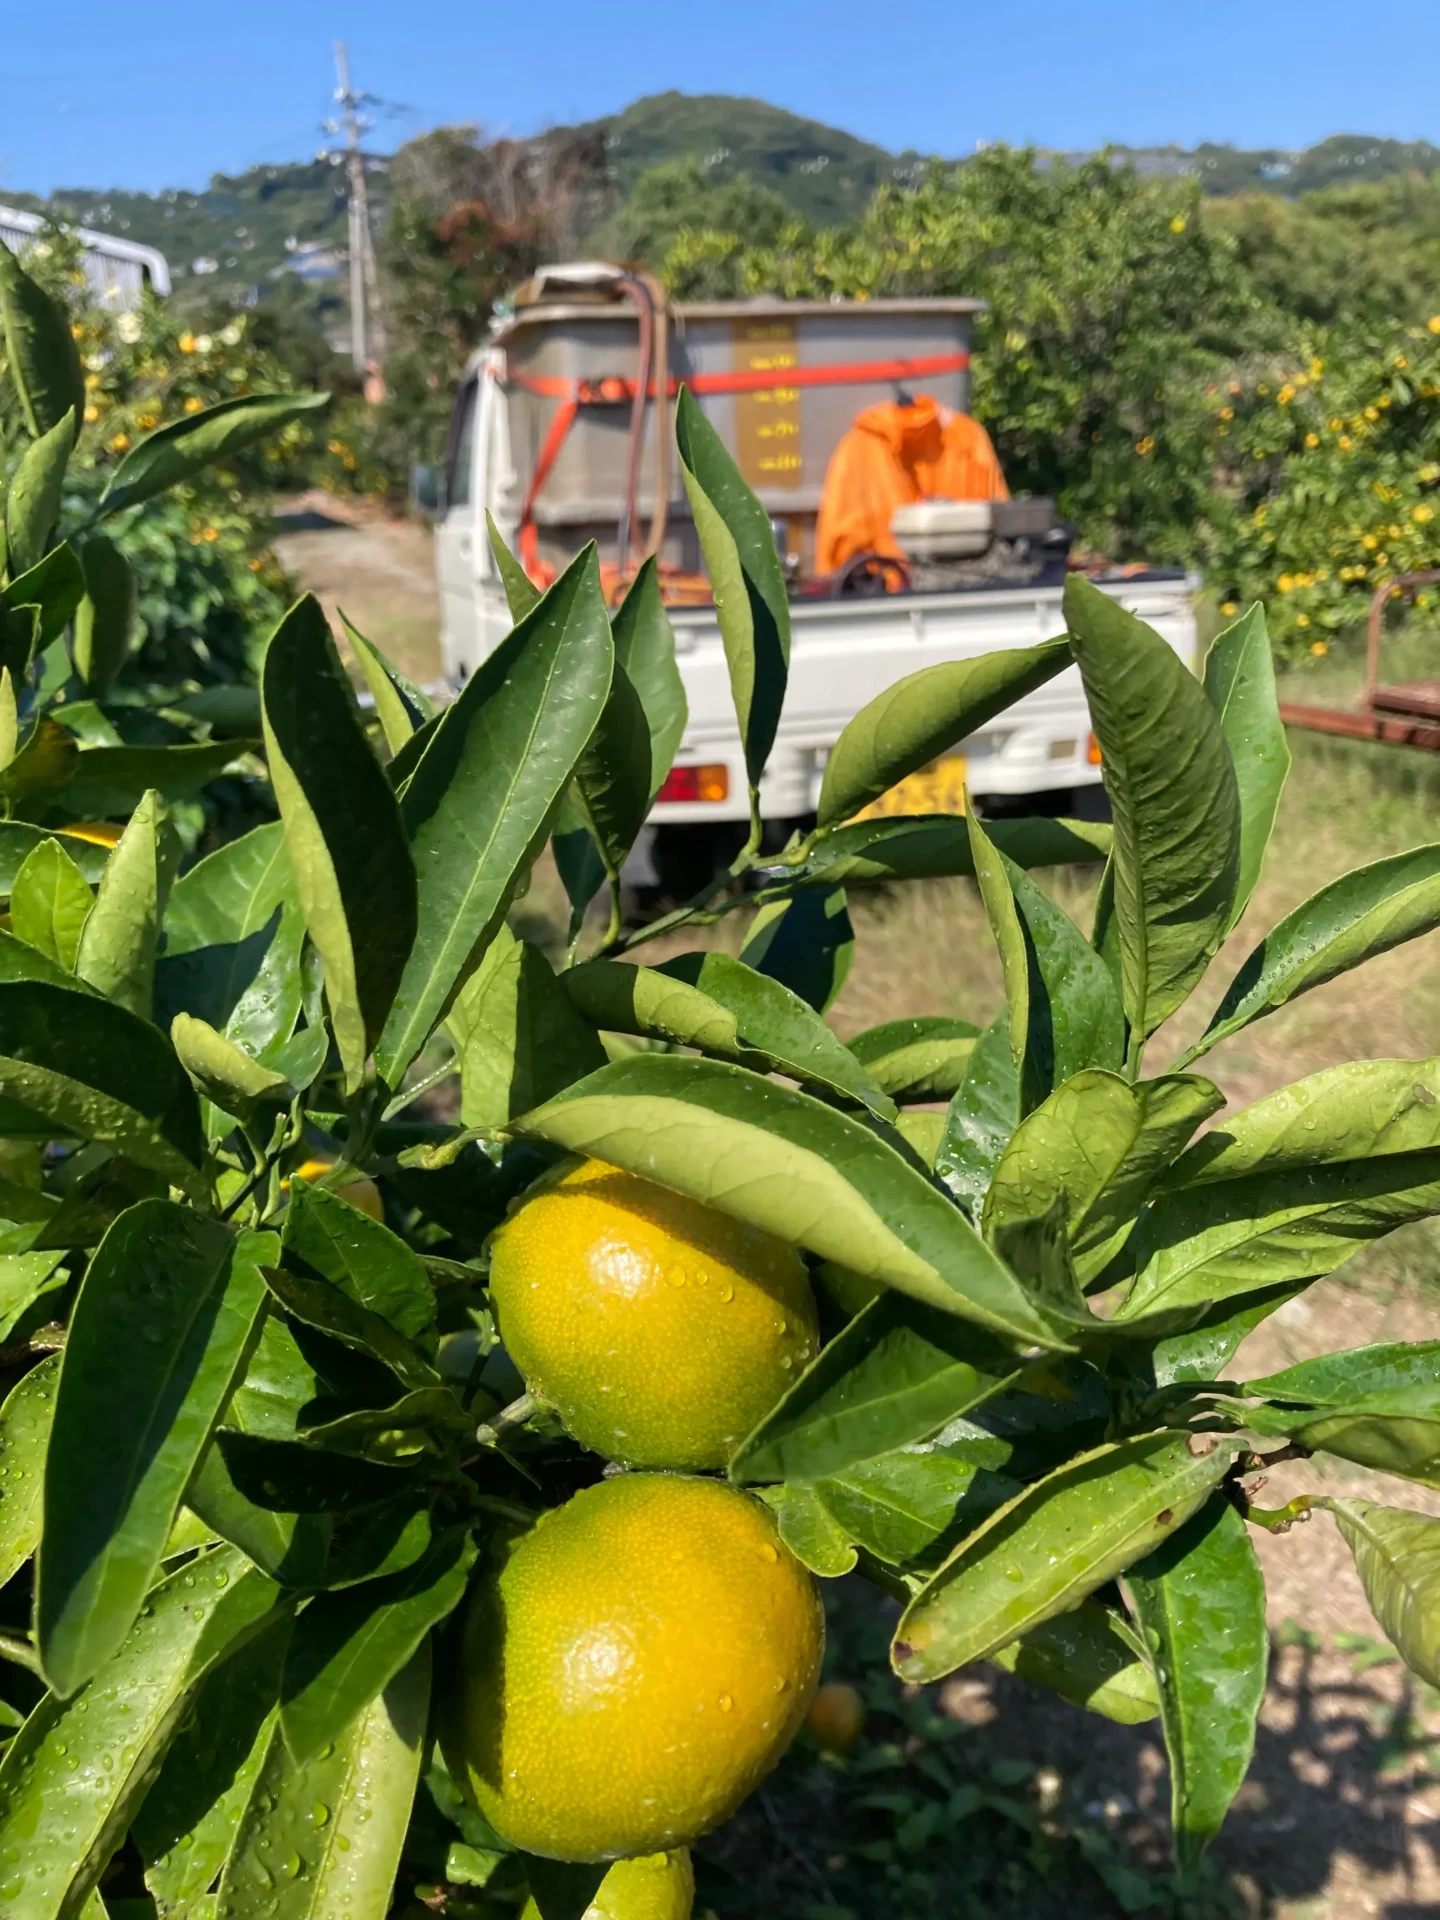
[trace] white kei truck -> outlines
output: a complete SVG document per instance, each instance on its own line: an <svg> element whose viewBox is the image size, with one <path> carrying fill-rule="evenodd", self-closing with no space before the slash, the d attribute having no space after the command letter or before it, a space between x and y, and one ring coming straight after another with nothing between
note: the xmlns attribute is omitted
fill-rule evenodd
<svg viewBox="0 0 1440 1920"><path fill-rule="evenodd" d="M720 634L673 448L673 397L681 381L691 389L769 513L791 586L791 654L785 711L761 788L768 843L776 847L815 809L826 759L847 722L882 689L920 668L1058 636L1069 538L1047 501L925 502L899 510L891 525L905 562L864 554L826 579L813 575L815 522L829 459L860 408L922 392L956 413L968 410L970 325L982 302L960 299L703 301L668 306L649 276L601 263L543 269L492 324L489 341L472 357L455 399L443 471L417 471L416 499L435 514L444 671L457 684L502 640L512 623L486 531L486 512L538 582L554 577L592 537L612 584L647 551L657 552L689 709L688 728L627 877L680 896L701 883L740 846L749 814L744 764ZM1100 768L1078 671L1071 667L876 804L903 814L958 811L966 784L983 812L1089 815L1103 806ZM1090 576L1195 664L1194 579L1177 570L1123 568Z"/></svg>

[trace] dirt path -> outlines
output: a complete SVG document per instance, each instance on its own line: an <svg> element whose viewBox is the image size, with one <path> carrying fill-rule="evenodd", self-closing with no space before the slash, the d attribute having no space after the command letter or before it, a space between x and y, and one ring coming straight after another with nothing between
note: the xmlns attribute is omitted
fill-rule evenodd
<svg viewBox="0 0 1440 1920"><path fill-rule="evenodd" d="M319 596L338 634L340 610L406 673L423 686L434 682L440 673L439 614L430 532L416 522L391 517L380 507L315 491L285 498L276 514L276 551L287 570L304 586Z"/></svg>

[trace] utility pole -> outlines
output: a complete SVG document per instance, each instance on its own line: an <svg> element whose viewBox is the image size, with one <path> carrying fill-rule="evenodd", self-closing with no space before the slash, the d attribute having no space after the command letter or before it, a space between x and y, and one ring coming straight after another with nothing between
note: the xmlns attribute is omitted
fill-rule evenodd
<svg viewBox="0 0 1440 1920"><path fill-rule="evenodd" d="M378 284L370 225L364 155L360 139L371 123L361 117L360 109L366 98L352 91L346 43L336 43L337 99L342 111L341 124L345 133L348 194L349 272L353 366L363 374L371 358L383 358L383 338L378 307Z"/></svg>

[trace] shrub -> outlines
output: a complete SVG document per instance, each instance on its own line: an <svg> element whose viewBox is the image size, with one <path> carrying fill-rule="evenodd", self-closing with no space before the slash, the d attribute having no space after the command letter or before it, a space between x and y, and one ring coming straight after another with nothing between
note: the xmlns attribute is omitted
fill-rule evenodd
<svg viewBox="0 0 1440 1920"><path fill-rule="evenodd" d="M1146 1076L1149 1041L1194 990L1255 887L1287 767L1263 618L1254 608L1220 635L1199 682L1158 636L1076 578L1059 640L911 675L855 716L828 761L815 831L763 857L757 789L785 699L789 611L769 523L696 406L680 398L679 448L719 601L752 788L753 832L732 869L667 922L673 931L731 910L741 874L761 880L760 912L741 958L696 951L648 968L615 913L589 956L557 973L504 919L552 829L577 911L617 875L684 729L684 699L652 567L610 620L590 549L541 598L507 558L517 626L442 715L359 639L378 729L364 725L316 602L288 611L263 661L264 748L281 815L178 878L159 794L147 792L108 859L80 867L60 834L0 823L10 908L0 999L10 1390L0 1411L0 1688L12 1729L0 1767L0 1897L17 1920L80 1912L102 1878L108 1899L230 1915L279 1911L372 1920L399 1908L582 1914L609 1864L526 1855L478 1815L427 1741L433 1705L459 1773L519 1754L485 1804L503 1825L512 1786L567 1728L496 1725L484 1675L515 1697L593 1700L611 1753L689 1776L685 1806L630 1805L622 1762L595 1789L637 1835L676 1851L770 1759L813 1677L819 1628L806 1578L858 1571L904 1604L890 1659L914 1683L985 1658L1122 1722L1159 1717L1170 1756L1177 1860L1190 1879L1246 1772L1266 1673L1264 1588L1249 1531L1332 1510L1384 1627L1415 1670L1435 1683L1440 1520L1358 1500L1254 1504L1266 1467L1318 1451L1432 1485L1440 1468L1439 1342L1343 1351L1259 1381L1230 1377L1243 1334L1366 1241L1440 1209L1440 1061L1352 1061L1216 1122L1225 1096L1193 1067L1213 1045L1329 977L1440 923L1440 848L1424 847L1353 872L1296 909L1245 961L1202 1037L1167 1073ZM488 1236L577 1153L716 1212L721 1252L786 1241L831 1304L827 1342L709 1481L678 1483L727 1520L718 1573L708 1526L685 1525L674 1554L645 1531L670 1496L614 1477L515 1373L486 1283ZM985 1033L904 1020L843 1046L822 1017L850 959L845 888L940 874L976 879L1002 962L1007 1006ZM1115 823L852 816L876 796L1074 661L1085 682ZM68 333L14 359L36 437L5 504L12 554L49 546L44 477L65 452ZM646 1636L588 1616L600 1580L629 1607L671 1565L726 1605L681 1622L683 1654L648 1676ZM92 672L106 565L85 548L94 615L34 681L26 619L5 687L35 714L66 664ZM1032 868L1105 859L1090 938L1033 881ZM568 1855L611 1852L595 1806L527 1811L526 1836ZM682 1727L703 1709L707 1744L744 1729L731 1779L700 1778ZM678 1737L666 1748L617 1723L654 1677ZM210 414L145 457L197 456L237 414ZM423 1089L458 1076L459 1122L423 1119ZM56 751L42 714L0 779ZM577 1632L505 1616L534 1591ZM548 1781L584 1778L593 1752L578 1735ZM639 1514L607 1559L599 1514ZM684 1902L689 1872L672 1855L664 1891ZM764 1604L735 1601L747 1565Z"/></svg>

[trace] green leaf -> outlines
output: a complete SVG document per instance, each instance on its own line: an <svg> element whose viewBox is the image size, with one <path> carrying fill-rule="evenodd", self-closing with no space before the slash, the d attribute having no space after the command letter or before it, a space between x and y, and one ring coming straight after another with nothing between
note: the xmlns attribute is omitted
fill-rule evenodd
<svg viewBox="0 0 1440 1920"><path fill-rule="evenodd" d="M383 1920L388 1911L420 1770L430 1693L431 1655L425 1646L333 1744L302 1764L294 1761L278 1728L273 1734L221 1880L217 1911L225 1915L263 1914L266 1920L324 1920L341 1913L349 1920Z"/></svg>
<svg viewBox="0 0 1440 1920"><path fill-rule="evenodd" d="M769 882L804 888L888 883L897 880L973 876L974 870L967 819L950 815L867 819L816 835L800 864L767 867L764 875ZM1024 869L1104 862L1110 853L1113 829L1107 824L1043 817L988 821L986 830L992 843Z"/></svg>
<svg viewBox="0 0 1440 1920"><path fill-rule="evenodd" d="M258 1065L248 1054L202 1020L181 1012L173 1019L170 1032L175 1054L198 1092L228 1115L248 1123L260 1101L286 1099L290 1087L284 1076Z"/></svg>
<svg viewBox="0 0 1440 1920"><path fill-rule="evenodd" d="M113 850L80 938L75 971L82 980L107 999L141 1017L149 1018L153 1007L155 962L166 898L181 849L157 792L147 792Z"/></svg>
<svg viewBox="0 0 1440 1920"><path fill-rule="evenodd" d="M7 377L17 397L25 426L32 439L40 438L68 416L78 425L85 403L84 379L67 309L50 298L23 269L14 253L0 242L0 336L4 344Z"/></svg>
<svg viewBox="0 0 1440 1920"><path fill-rule="evenodd" d="M644 713L649 736L650 800L654 798L669 771L687 725L688 705L676 658L673 630L661 597L657 558L651 555L639 568L611 622L616 664L630 680Z"/></svg>
<svg viewBox="0 0 1440 1920"><path fill-rule="evenodd" d="M301 957L306 927L295 889L283 827L279 822L252 830L197 863L172 886L164 912L165 951L158 968L159 999L166 1014L186 1012L203 1019L252 1056L261 1059L293 1033L302 1005Z"/></svg>
<svg viewBox="0 0 1440 1920"><path fill-rule="evenodd" d="M853 963L855 940L843 887L821 890L807 889L785 900L772 900L761 907L751 923L739 958L757 971L779 981L817 1011L823 1014L841 992Z"/></svg>
<svg viewBox="0 0 1440 1920"><path fill-rule="evenodd" d="M12 885L10 905L11 927L16 937L32 946L66 972L74 974L84 926L94 906L94 896L79 869L58 840L42 840L23 863Z"/></svg>
<svg viewBox="0 0 1440 1920"><path fill-rule="evenodd" d="M1005 982L1011 1047L1024 1112L1032 1109L1068 1078L1089 1067L1120 1068L1125 1052L1125 1018L1108 969L1074 924L1020 869L993 846L973 812L967 815L977 879L1000 957Z"/></svg>
<svg viewBox="0 0 1440 1920"><path fill-rule="evenodd" d="M179 801L195 798L215 779L225 772L246 748L247 742L220 740L197 744L156 747L98 746L81 751L66 782L63 799L67 813L76 818L103 818L129 813L148 789L155 788L166 800Z"/></svg>
<svg viewBox="0 0 1440 1920"><path fill-rule="evenodd" d="M975 1041L962 1082L952 1099L945 1118L945 1130L935 1157L935 1170L957 1200L979 1218L981 1204L1007 1144L1020 1121L1020 1093L1007 1016L1002 1013Z"/></svg>
<svg viewBox="0 0 1440 1920"><path fill-rule="evenodd" d="M933 1564L949 1543L1016 1489L1014 1484L980 1471L963 1441L953 1447L943 1443L898 1450L813 1483L813 1488L831 1517L853 1544L890 1566L914 1569L918 1563Z"/></svg>
<svg viewBox="0 0 1440 1920"><path fill-rule="evenodd" d="M169 1746L158 1776L136 1813L131 1832L145 1864L145 1883L155 1900L159 1920L188 1920L223 1868L275 1726L280 1675L290 1623L284 1617L211 1672L202 1683L192 1711Z"/></svg>
<svg viewBox="0 0 1440 1920"><path fill-rule="evenodd" d="M542 591L531 582L523 566L504 543L492 516L487 508L486 523L490 546L501 579L512 621L518 625L543 599Z"/></svg>
<svg viewBox="0 0 1440 1920"><path fill-rule="evenodd" d="M923 1173L868 1126L805 1095L761 1079L741 1067L650 1054L612 1064L515 1123L515 1131L597 1157L672 1188L928 1303L1009 1336L1052 1348L1068 1341Z"/></svg>
<svg viewBox="0 0 1440 1920"><path fill-rule="evenodd" d="M92 994L39 982L0 982L0 1094L37 1112L59 1133L99 1141L191 1192L203 1190L197 1171L201 1148L194 1095L167 1041L153 1027Z"/></svg>
<svg viewBox="0 0 1440 1920"><path fill-rule="evenodd" d="M402 1572L316 1599L302 1612L288 1646L282 1688L281 1728L292 1758L304 1764L325 1746L342 1738L346 1728L412 1658L425 1636L451 1613L462 1599L477 1550L464 1529L455 1529L437 1541L427 1555Z"/></svg>
<svg viewBox="0 0 1440 1920"><path fill-rule="evenodd" d="M61 1357L59 1353L46 1356L12 1388L0 1409L0 1587L5 1587L39 1545L42 1522L42 1494L45 1456L50 1434Z"/></svg>
<svg viewBox="0 0 1440 1920"><path fill-rule="evenodd" d="M1440 1058L1418 1060L1353 1060L1319 1071L1253 1103L1206 1133L1173 1166L1165 1184L1171 1191L1261 1174L1330 1166L1359 1159L1402 1155L1440 1148Z"/></svg>
<svg viewBox="0 0 1440 1920"><path fill-rule="evenodd" d="M76 612L73 651L75 669L88 694L102 696L121 670L128 655L136 607L136 583L133 571L123 552L106 536L96 533L87 538L81 553L85 594Z"/></svg>
<svg viewBox="0 0 1440 1920"><path fill-rule="evenodd" d="M1179 1062L1185 1065L1221 1040L1313 988L1366 961L1440 925L1440 844L1433 843L1359 867L1328 885L1287 915L1243 962L1202 1037Z"/></svg>
<svg viewBox="0 0 1440 1920"><path fill-rule="evenodd" d="M436 1304L434 1291L420 1258L397 1234L333 1192L296 1179L284 1219L283 1242L287 1265L301 1263L401 1334L433 1352L436 1340Z"/></svg>
<svg viewBox="0 0 1440 1920"><path fill-rule="evenodd" d="M379 1312L357 1300L348 1287L360 1285L357 1275L347 1276L347 1286L282 1269L266 1269L265 1280L287 1313L361 1352L372 1354L409 1387L429 1387L440 1380L423 1349L400 1332ZM327 1257L334 1257L329 1248L318 1249ZM373 1285L378 1276L371 1274L366 1278ZM310 1236L312 1246L319 1235ZM378 1296L387 1298L388 1288Z"/></svg>
<svg viewBox="0 0 1440 1920"><path fill-rule="evenodd" d="M394 666L374 644L361 634L341 611L340 620L365 678L390 754L397 754L422 724L434 716L434 707L426 695Z"/></svg>
<svg viewBox="0 0 1440 1920"><path fill-rule="evenodd" d="M417 1466L428 1463L454 1464L456 1440L473 1438L475 1421L448 1386L430 1386L413 1390L391 1405L358 1409L317 1425L307 1426L299 1436L307 1446L324 1448L384 1465Z"/></svg>
<svg viewBox="0 0 1440 1920"><path fill-rule="evenodd" d="M77 416L69 412L30 444L13 475L5 500L5 529L12 574L23 575L38 564L48 550L58 517L62 487L75 436Z"/></svg>
<svg viewBox="0 0 1440 1920"><path fill-rule="evenodd" d="M1240 851L1236 893L1230 916L1231 927L1238 922L1258 882L1291 761L1276 694L1272 650L1262 606L1257 602L1217 636L1206 657L1203 688L1218 717L1235 771L1240 811Z"/></svg>
<svg viewBox="0 0 1440 1920"><path fill-rule="evenodd" d="M1440 1521L1428 1515L1352 1499L1326 1499L1323 1503L1334 1516L1351 1551L1368 1600L1376 1617L1410 1669L1432 1686L1440 1686L1440 1628L1436 1628L1440 1604Z"/></svg>
<svg viewBox="0 0 1440 1920"><path fill-rule="evenodd" d="M1194 1513L1225 1474L1242 1443L1221 1442L1205 1453L1192 1454L1186 1436L1161 1431L1108 1443L1071 1460L1005 1504L963 1542L911 1602L899 1624L891 1656L896 1670L907 1682L931 1681L997 1650L1067 1610L1146 1555Z"/></svg>
<svg viewBox="0 0 1440 1920"><path fill-rule="evenodd" d="M1244 1383L1244 1393L1270 1400L1314 1407L1343 1406L1370 1396L1421 1389L1435 1391L1440 1399L1440 1341L1391 1343L1338 1351Z"/></svg>
<svg viewBox="0 0 1440 1920"><path fill-rule="evenodd" d="M1140 1220L1132 1244L1137 1276L1115 1319L1120 1322L1150 1311L1223 1301L1331 1273L1363 1245L1401 1225L1440 1212L1440 1151L1341 1163L1327 1169L1299 1168L1203 1185L1163 1197Z"/></svg>
<svg viewBox="0 0 1440 1920"><path fill-rule="evenodd" d="M962 1083L980 1030L968 1022L936 1015L890 1021L855 1036L848 1042L849 1051L864 1065L875 1084L896 1100L920 1102L951 1098Z"/></svg>
<svg viewBox="0 0 1440 1920"><path fill-rule="evenodd" d="M196 1684L236 1640L250 1636L273 1607L277 1589L231 1548L223 1547L186 1565L154 1589L124 1643L90 1686L69 1702L47 1694L6 1749L0 1775L0 1900L7 1920L68 1920L79 1911L121 1842Z"/></svg>
<svg viewBox="0 0 1440 1920"><path fill-rule="evenodd" d="M324 960L326 1001L350 1092L360 1087L369 1054L391 1008L417 931L416 879L397 803L367 742L322 609L308 594L281 621L265 655L262 682L265 734L271 775L284 827L297 892L311 937Z"/></svg>
<svg viewBox="0 0 1440 1920"><path fill-rule="evenodd" d="M730 956L714 951L677 956L653 969L600 960L566 972L562 981L573 1002L597 1027L657 1037L755 1062L753 1056L810 1086L866 1106L883 1119L894 1118L895 1108L814 1010L787 988ZM674 995L670 982L681 982L687 993Z"/></svg>
<svg viewBox="0 0 1440 1920"><path fill-rule="evenodd" d="M101 499L99 511L107 515L135 505L183 481L330 402L327 393L241 395L222 401L161 428L133 446L113 469Z"/></svg>
<svg viewBox="0 0 1440 1920"><path fill-rule="evenodd" d="M832 1340L730 1461L729 1476L736 1485L767 1480L815 1480L929 1437L949 1421L1016 1383L1025 1369L1012 1350L983 1332L894 1292L885 1291Z"/></svg>
<svg viewBox="0 0 1440 1920"><path fill-rule="evenodd" d="M218 1454L230 1484L254 1506L292 1522L297 1517L333 1516L340 1512L402 1500L426 1485L421 1476L406 1469L296 1442L272 1441L221 1427L206 1462ZM320 1560L318 1578L303 1577L297 1569L291 1576L291 1584L324 1586L324 1561ZM199 1501L194 1509L221 1533L221 1525ZM306 1541L307 1551L319 1542Z"/></svg>
<svg viewBox="0 0 1440 1920"><path fill-rule="evenodd" d="M1245 1522L1224 1497L1213 1497L1181 1531L1127 1574L1128 1589L1153 1659L1171 1773L1173 1838L1177 1862L1182 1875L1194 1874L1205 1846L1216 1836L1249 1768L1266 1680L1268 1648L1264 1580Z"/></svg>
<svg viewBox="0 0 1440 1920"><path fill-rule="evenodd" d="M14 683L9 667L0 668L0 771L8 766L13 759L18 745L18 716Z"/></svg>
<svg viewBox="0 0 1440 1920"><path fill-rule="evenodd" d="M594 730L577 763L571 794L601 855L607 877L615 881L647 815L651 798L650 734L648 721L636 690L617 660L613 669L610 689Z"/></svg>
<svg viewBox="0 0 1440 1920"><path fill-rule="evenodd" d="M760 1496L773 1511L782 1540L804 1565L822 1578L838 1578L853 1570L859 1558L855 1547L826 1508L816 1488L802 1482L761 1488Z"/></svg>
<svg viewBox="0 0 1440 1920"><path fill-rule="evenodd" d="M1073 1076L1021 1122L1001 1154L984 1202L982 1221L987 1236L1009 1224L1043 1216L1057 1197L1064 1195L1066 1227L1082 1280L1100 1273L1150 1194L1200 1124L1223 1104L1223 1097L1207 1080L1177 1074L1134 1084L1111 1072L1091 1069Z"/></svg>
<svg viewBox="0 0 1440 1920"><path fill-rule="evenodd" d="M38 625L23 648L17 666L17 678L22 677L27 661L61 636L82 603L85 591L85 578L80 561L68 543L62 543L46 552L35 566L13 578L0 596L0 608L23 612L27 607L38 610ZM0 633L5 629L4 613L0 610Z"/></svg>
<svg viewBox="0 0 1440 1920"><path fill-rule="evenodd" d="M69 788L82 757L72 736L52 719L44 715L35 722L15 756L0 774L0 793L11 802L54 788Z"/></svg>
<svg viewBox="0 0 1440 1920"><path fill-rule="evenodd" d="M1220 721L1199 683L1165 640L1081 576L1071 574L1065 585L1064 610L1103 759L1104 777L1114 816L1115 912L1120 937L1124 1012L1142 1042L1185 1001L1228 931L1240 870L1241 819L1236 777Z"/></svg>
<svg viewBox="0 0 1440 1920"><path fill-rule="evenodd" d="M54 1690L66 1698L93 1676L122 1643L140 1610L186 1488L246 1358L265 1298L259 1262L274 1258L277 1241L271 1233L234 1236L218 1223L164 1199L139 1202L110 1229L89 1265L74 1312L65 1351L46 1470L44 1532L37 1568L37 1630L44 1671Z"/></svg>
<svg viewBox="0 0 1440 1920"><path fill-rule="evenodd" d="M1111 1610L1088 1600L1076 1608L1040 1625L1024 1637L990 1656L992 1662L1020 1678L1053 1691L1069 1701L1123 1725L1141 1724L1159 1717L1160 1700L1152 1670L1117 1629L1118 1616Z"/></svg>
<svg viewBox="0 0 1440 1920"><path fill-rule="evenodd" d="M203 1457L186 1496L187 1507L221 1538L234 1546L270 1578L286 1588L311 1589L324 1585L333 1526L328 1512L273 1511L256 1505L238 1486L220 1445L212 1445Z"/></svg>
<svg viewBox="0 0 1440 1920"><path fill-rule="evenodd" d="M1041 686L1072 663L1068 643L1063 639L1027 648L1013 648L959 661L942 662L901 678L875 697L844 727L826 763L818 806L818 825L823 828L841 824L900 781L981 728L1004 709Z"/></svg>
<svg viewBox="0 0 1440 1920"><path fill-rule="evenodd" d="M540 949L519 939L502 923L480 964L455 999L447 1023L461 1063L461 1121L464 1127L499 1127L605 1063L605 1053L594 1028L582 1016Z"/></svg>
<svg viewBox="0 0 1440 1920"><path fill-rule="evenodd" d="M1119 1316L1155 1307L1219 1299L1329 1272L1366 1241L1438 1209L1440 1170L1440 1060L1352 1062L1320 1072L1256 1103L1200 1139L1172 1168L1164 1191L1141 1220L1133 1244L1137 1277Z"/></svg>
<svg viewBox="0 0 1440 1920"><path fill-rule="evenodd" d="M1433 1379L1429 1385L1404 1391L1376 1394L1337 1407L1300 1409L1249 1406L1236 1411L1250 1431L1285 1438L1310 1452L1325 1452L1376 1470L1434 1487L1440 1485L1440 1391Z"/></svg>
<svg viewBox="0 0 1440 1920"><path fill-rule="evenodd" d="M676 432L684 482L714 597L752 794L757 790L777 730L786 687L790 646L790 617L784 575L769 515L744 481L731 455L687 388L682 386L677 403Z"/></svg>
<svg viewBox="0 0 1440 1920"><path fill-rule="evenodd" d="M446 709L404 792L403 815L420 881L418 929L377 1054L381 1075L394 1087L483 955L547 834L556 805L604 706L612 677L613 651L593 548L587 548L533 610L470 677L458 698Z"/></svg>

